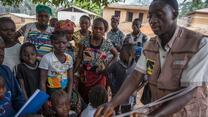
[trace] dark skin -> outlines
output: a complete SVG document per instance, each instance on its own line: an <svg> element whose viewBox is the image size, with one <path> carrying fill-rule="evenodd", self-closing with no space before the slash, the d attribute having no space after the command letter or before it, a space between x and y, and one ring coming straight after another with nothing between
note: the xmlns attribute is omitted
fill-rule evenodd
<svg viewBox="0 0 208 117"><path fill-rule="evenodd" d="M4 99L5 93L7 90L6 85L5 87L5 82L2 80L0 80L0 85L1 83L0 90L0 98L1 100ZM4 78L0 76L0 79L2 79Z"/></svg>
<svg viewBox="0 0 208 117"><path fill-rule="evenodd" d="M24 62L25 63L30 66L35 67L36 65L36 60L37 54L34 47L26 47L22 55L24 56L22 57ZM23 79L19 79L19 81L20 85L23 90L24 96L25 94L26 99L28 99L28 96L26 92L24 80Z"/></svg>
<svg viewBox="0 0 208 117"><path fill-rule="evenodd" d="M136 19L136 20L133 21L132 26L132 30L133 30L132 34L136 36L137 35L140 33L141 23L140 21Z"/></svg>
<svg viewBox="0 0 208 117"><path fill-rule="evenodd" d="M54 48L54 53L58 60L62 63L64 63L66 61L66 57L64 53L66 49L67 45L67 37L65 36L60 36L62 37L58 37L58 39L54 40L52 40L52 44ZM48 76L48 70L41 69L41 81L40 86L43 91L46 91L46 84ZM73 84L73 70L71 69L67 71L68 73L68 80L69 82L67 92L69 97L71 97L71 95Z"/></svg>
<svg viewBox="0 0 208 117"><path fill-rule="evenodd" d="M0 66L3 62L4 58L4 52L5 44L4 43L0 43ZM4 97L4 95L6 91L6 87L5 86L1 86L0 89L0 99L3 99ZM0 77L3 79L1 75ZM1 79L0 81L3 82ZM1 84L2 84L4 83L0 83Z"/></svg>
<svg viewBox="0 0 208 117"><path fill-rule="evenodd" d="M0 35L3 39L5 43L6 48L8 48L13 46L18 42L14 41L17 40L15 38L15 34L16 28L15 24L9 21L7 22L3 22L5 23L0 24Z"/></svg>
<svg viewBox="0 0 208 117"><path fill-rule="evenodd" d="M47 29L49 20L50 17L48 13L44 12L39 12L41 13L38 13L36 17L37 17L37 21L38 21L36 25L37 29L43 32Z"/></svg>
<svg viewBox="0 0 208 117"><path fill-rule="evenodd" d="M66 97L60 97L58 101L54 103L56 103L56 105L53 105L53 107L56 112L56 117L68 117L70 109L70 102L68 98Z"/></svg>
<svg viewBox="0 0 208 117"><path fill-rule="evenodd" d="M151 4L149 12L149 22L152 29L155 34L160 37L162 47L164 48L164 47L170 40L172 36L173 36L177 26L176 18L177 19L178 12L173 9L173 8L168 5L164 5L163 1L161 6L160 3L162 2L153 2L155 3ZM168 10L169 12L165 11ZM158 12L155 12L156 11Z"/></svg>
<svg viewBox="0 0 208 117"><path fill-rule="evenodd" d="M116 19L112 18L111 21L112 32L113 31L115 32L118 31L118 29L119 21Z"/></svg>
<svg viewBox="0 0 208 117"><path fill-rule="evenodd" d="M49 20L51 21L49 23L51 27L55 27L58 22L58 19L57 18L53 18Z"/></svg>
<svg viewBox="0 0 208 117"><path fill-rule="evenodd" d="M36 14L36 18L38 22L36 22L36 27L39 31L44 32L45 32L48 27L49 18L50 18L49 14L45 12L41 12ZM16 32L15 36L17 37L15 38L18 38L22 35L20 33Z"/></svg>
<svg viewBox="0 0 208 117"><path fill-rule="evenodd" d="M134 54L133 49L129 54L127 51L123 50L120 51L120 56L119 56L121 60L126 66L130 66L132 62L132 61L134 58Z"/></svg>
<svg viewBox="0 0 208 117"><path fill-rule="evenodd" d="M87 36L90 35L90 31L88 30L90 26L90 21L86 18L82 19L80 21L80 28L81 26L80 32L83 36Z"/></svg>
<svg viewBox="0 0 208 117"><path fill-rule="evenodd" d="M72 41L73 39L73 37L74 29L70 30L66 30L67 35L67 39L68 41Z"/></svg>
<svg viewBox="0 0 208 117"><path fill-rule="evenodd" d="M4 43L0 43L0 65L3 63L4 57L5 44Z"/></svg>
<svg viewBox="0 0 208 117"><path fill-rule="evenodd" d="M93 33L93 36L91 40L90 41L91 45L96 46L100 46L102 43L104 39L105 32L106 32L105 28L104 23L100 22L98 23L93 25L92 29ZM82 56L83 54L84 46L80 45L80 49L79 52L75 66L75 72L77 71L83 58ZM113 57L111 61L107 66L106 64L106 67L114 61L115 61L118 55L118 54L115 48L111 49L110 51L113 55Z"/></svg>
<svg viewBox="0 0 208 117"><path fill-rule="evenodd" d="M161 40L163 47L167 44L173 35L177 27L176 20L178 13L168 5L159 0L155 1L157 2L153 2L150 6L149 13L149 22L155 34L158 35ZM112 100L112 101L100 107L95 114L95 117L102 117L100 116L108 117L112 116L114 108L126 100L137 88L138 84L140 84L144 76L145 75L140 72L135 70L131 76L125 81L116 95ZM150 117L167 117L167 116L177 112L180 110L192 99L193 95L193 91L189 92L191 93L188 93L182 97L177 98L170 101L161 105L161 106L148 115L138 115L141 117L147 116Z"/></svg>

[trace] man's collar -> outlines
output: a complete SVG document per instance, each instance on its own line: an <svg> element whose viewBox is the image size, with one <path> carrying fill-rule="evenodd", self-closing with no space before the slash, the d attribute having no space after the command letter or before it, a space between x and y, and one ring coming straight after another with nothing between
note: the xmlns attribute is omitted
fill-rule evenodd
<svg viewBox="0 0 208 117"><path fill-rule="evenodd" d="M120 31L118 28L117 31L114 31L112 28L111 31L113 33L119 33Z"/></svg>
<svg viewBox="0 0 208 117"><path fill-rule="evenodd" d="M141 32L140 32L136 35L133 34L133 32L130 34L134 37L138 37L137 38L140 36Z"/></svg>
<svg viewBox="0 0 208 117"><path fill-rule="evenodd" d="M167 51L169 51L172 47L172 46L176 39L179 33L179 31L180 27L178 26L177 26L174 34L168 43L166 44L164 49ZM158 43L161 48L162 48L161 41L159 37L157 35L157 39L156 37Z"/></svg>

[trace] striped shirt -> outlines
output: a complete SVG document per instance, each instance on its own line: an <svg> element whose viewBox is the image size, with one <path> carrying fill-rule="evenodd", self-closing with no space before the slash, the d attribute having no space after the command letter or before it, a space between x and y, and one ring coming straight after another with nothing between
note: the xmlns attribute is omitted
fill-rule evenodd
<svg viewBox="0 0 208 117"><path fill-rule="evenodd" d="M23 36L25 37L24 42L29 42L35 45L37 50L38 55L37 56L38 60L42 60L40 59L46 54L52 51L52 47L50 38L52 31L53 33L53 28L49 26L48 27L46 30L47 31L42 32L39 30L37 28L35 23L29 23L31 24L27 24L21 28L18 32Z"/></svg>

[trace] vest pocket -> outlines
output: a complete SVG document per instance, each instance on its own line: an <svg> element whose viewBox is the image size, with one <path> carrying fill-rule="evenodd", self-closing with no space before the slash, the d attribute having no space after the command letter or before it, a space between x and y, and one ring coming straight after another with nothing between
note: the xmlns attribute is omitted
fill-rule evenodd
<svg viewBox="0 0 208 117"><path fill-rule="evenodd" d="M184 70L188 62L188 58L183 54L174 54L173 57L172 67L173 71L173 79L179 80L181 78L183 70Z"/></svg>
<svg viewBox="0 0 208 117"><path fill-rule="evenodd" d="M173 80L174 79L177 81L181 81L179 79L181 78L183 70L184 70L185 66L186 65L172 65L173 70L172 68L173 71L172 76L173 76Z"/></svg>

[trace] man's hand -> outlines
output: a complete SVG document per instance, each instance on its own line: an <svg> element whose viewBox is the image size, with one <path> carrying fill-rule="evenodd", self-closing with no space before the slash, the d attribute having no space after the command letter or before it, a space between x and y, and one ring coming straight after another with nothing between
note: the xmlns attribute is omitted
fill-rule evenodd
<svg viewBox="0 0 208 117"><path fill-rule="evenodd" d="M138 113L134 113L133 112L132 117L150 117L144 114Z"/></svg>
<svg viewBox="0 0 208 117"><path fill-rule="evenodd" d="M111 117L113 115L114 109L114 105L113 107L112 103L108 102L110 103L107 103L103 105L102 105L99 107L98 108L95 113L94 116L95 117Z"/></svg>

